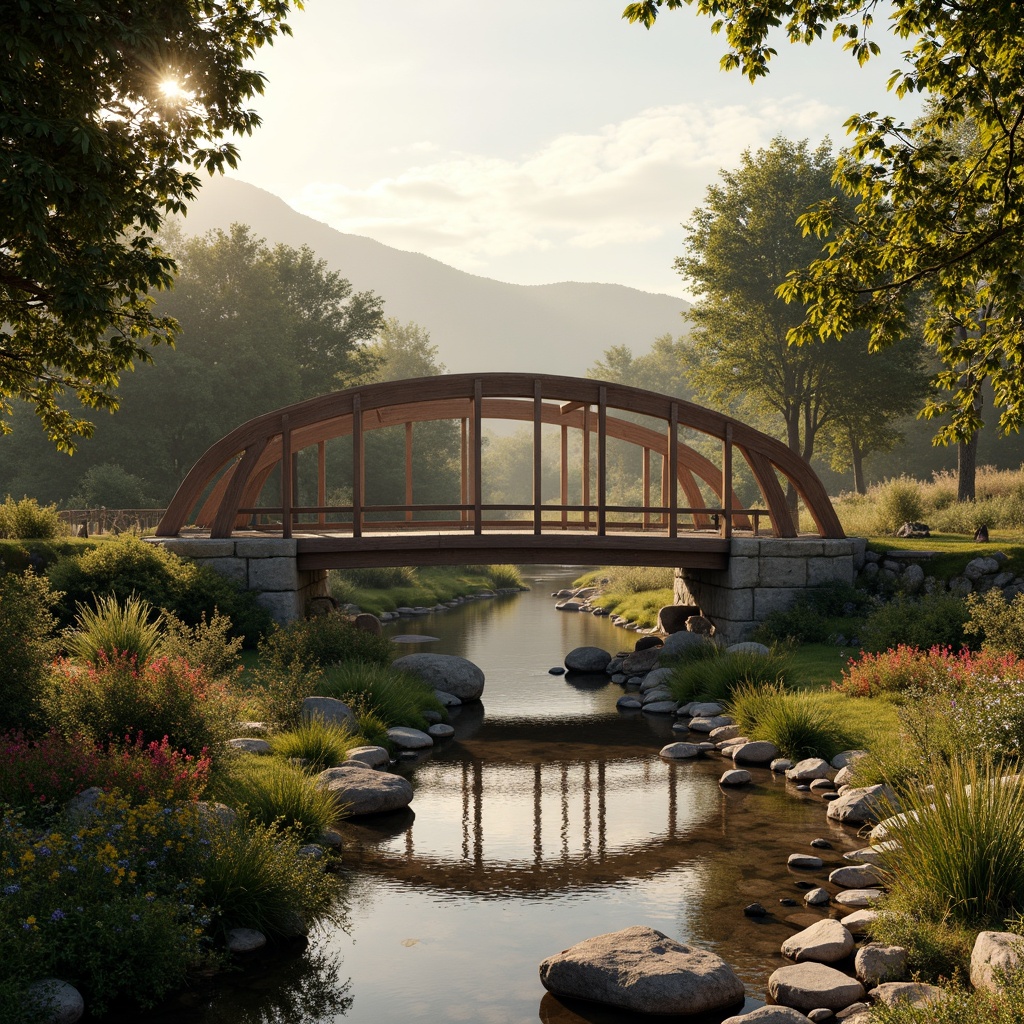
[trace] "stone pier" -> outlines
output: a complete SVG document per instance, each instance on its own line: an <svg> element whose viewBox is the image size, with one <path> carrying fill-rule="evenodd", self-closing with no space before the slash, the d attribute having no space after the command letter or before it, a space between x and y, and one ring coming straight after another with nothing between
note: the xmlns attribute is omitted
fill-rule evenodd
<svg viewBox="0 0 1024 1024"><path fill-rule="evenodd" d="M295 540L269 537L244 537L221 539L177 537L173 538L151 538L150 542L162 546L177 555L213 569L220 574L239 583L247 590L256 592L259 603L269 611L277 623L283 624L304 616L308 602L315 597L328 596L327 570L298 570L297 565L297 548Z"/></svg>
<svg viewBox="0 0 1024 1024"><path fill-rule="evenodd" d="M747 640L769 613L790 608L799 594L808 588L835 581L853 584L855 572L863 566L866 541L858 538L826 539L815 537L789 539L740 537L731 539L728 567L723 570L675 569L674 603L698 605L705 616L715 624L717 635L729 643Z"/></svg>

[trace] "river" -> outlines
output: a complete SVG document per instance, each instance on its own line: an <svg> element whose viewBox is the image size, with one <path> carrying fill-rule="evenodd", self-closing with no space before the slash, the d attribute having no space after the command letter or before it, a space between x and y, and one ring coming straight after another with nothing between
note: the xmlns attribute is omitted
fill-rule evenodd
<svg viewBox="0 0 1024 1024"><path fill-rule="evenodd" d="M389 632L438 637L402 650L460 654L483 668L487 683L481 704L457 709L451 718L457 735L405 770L417 790L409 813L344 826L348 917L337 929L314 937L305 955L219 984L215 993L194 993L192 1020L230 1024L278 1021L284 1024L431 1024L441 1021L480 1024L621 1024L631 1018L587 1005L565 1006L544 992L537 975L540 960L592 935L642 923L720 953L745 981L752 1009L764 995L768 974L784 963L778 948L790 934L823 916L821 911L779 905L780 897L802 897L797 882L809 876L787 870L788 854L809 851L810 839L825 836L836 846L831 861L859 844L848 831L826 822L824 802L759 769L751 786L726 791L716 781L727 765L717 757L675 764L661 761L657 750L674 737L667 717L616 710L621 687L601 679L570 680L547 672L577 645L631 650L636 637L595 616L556 612L549 593L569 584L576 569L529 566L523 574L532 591L392 624ZM771 912L763 920L744 917L743 908L756 900ZM730 1014L719 1014L689 1022L711 1024Z"/></svg>

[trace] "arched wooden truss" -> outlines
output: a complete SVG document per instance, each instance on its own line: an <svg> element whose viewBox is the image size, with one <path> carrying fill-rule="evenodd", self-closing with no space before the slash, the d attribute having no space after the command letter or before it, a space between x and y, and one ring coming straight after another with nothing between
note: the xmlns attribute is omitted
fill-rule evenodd
<svg viewBox="0 0 1024 1024"><path fill-rule="evenodd" d="M614 532L640 532L675 540L681 532L714 531L727 540L736 529L758 532L765 517L776 537L793 537L796 533L779 478L793 483L822 537L842 538L843 530L821 482L808 464L778 441L730 417L681 400L624 385L560 376L495 373L452 375L369 385L319 397L252 419L218 441L197 462L179 488L157 530L158 536L175 536L188 523L223 539L252 524L255 516L272 518L283 537L320 533L362 538L368 533L461 530L479 535L488 530L549 532L582 530L600 538ZM498 419L533 423L534 439L533 493L517 504L500 507L483 503L482 442L484 421ZM462 479L460 501L444 505L416 504L412 490L415 424L439 419L462 422ZM364 502L366 470L364 438L368 431L403 424L406 431L406 502L400 505L372 505ZM634 445L643 451L643 505L626 507L607 504L607 442L611 437ZM352 437L352 504L344 506L326 505L325 442L344 436ZM541 501L541 442L544 425L561 427L561 500L555 504ZM317 505L296 505L298 452L313 447L318 453ZM742 509L732 486L735 453L745 460L760 490L763 508ZM581 502L569 504L568 440L571 431L582 432ZM719 440L722 464L716 465L678 437L684 427ZM280 504L256 506L274 470L279 472ZM657 502L652 502L651 454L661 468ZM640 425L615 413L637 414L662 424L661 429ZM702 495L701 482L718 498L710 507ZM428 512L441 513L448 519L422 521Z"/></svg>

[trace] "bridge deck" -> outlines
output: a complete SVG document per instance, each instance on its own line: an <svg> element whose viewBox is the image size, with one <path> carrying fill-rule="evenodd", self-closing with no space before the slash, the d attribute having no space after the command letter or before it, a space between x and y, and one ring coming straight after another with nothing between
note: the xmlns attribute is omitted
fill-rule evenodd
<svg viewBox="0 0 1024 1024"><path fill-rule="evenodd" d="M359 568L377 566L514 563L521 564L641 565L714 569L727 568L729 541L714 533L692 533L671 539L663 534L646 536L635 533L597 535L592 531L572 529L538 535L519 532L474 534L465 530L407 533L375 533L362 537L295 534L298 569Z"/></svg>

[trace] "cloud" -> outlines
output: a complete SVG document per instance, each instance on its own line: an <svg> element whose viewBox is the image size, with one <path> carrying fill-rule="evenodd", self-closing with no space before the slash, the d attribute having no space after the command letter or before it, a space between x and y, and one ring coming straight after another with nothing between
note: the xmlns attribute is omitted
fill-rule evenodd
<svg viewBox="0 0 1024 1024"><path fill-rule="evenodd" d="M368 236L399 248L420 251L462 269L486 274L491 266L527 265L531 254L559 252L571 267L575 254L588 269L608 265L604 280L637 281L636 262L646 246L658 245L659 266L664 266L665 238L679 239L679 223L687 219L721 169L735 167L742 149L766 144L776 134L810 138L813 145L840 119L836 109L819 102L795 99L721 108L703 100L650 108L592 133L559 135L537 150L513 159L469 152L444 152L424 141L397 150L408 162L399 172L361 186L331 181L312 182L287 199L294 207L343 231Z"/></svg>

